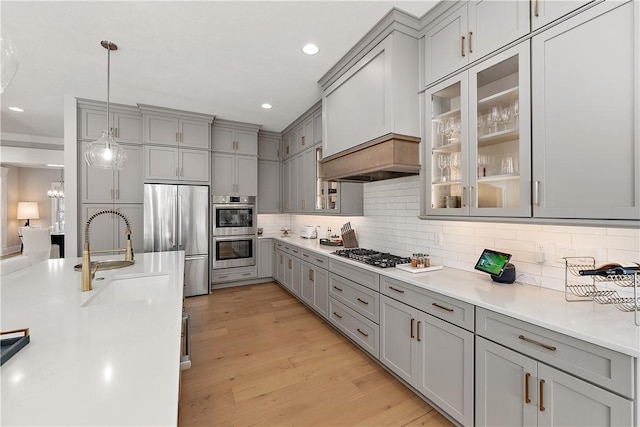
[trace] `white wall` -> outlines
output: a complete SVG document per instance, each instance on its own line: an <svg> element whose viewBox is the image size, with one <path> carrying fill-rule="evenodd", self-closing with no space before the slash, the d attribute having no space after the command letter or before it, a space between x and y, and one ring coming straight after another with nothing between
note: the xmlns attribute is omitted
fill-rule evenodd
<svg viewBox="0 0 640 427"><path fill-rule="evenodd" d="M356 230L360 246L407 256L417 252L429 253L432 263L471 272L483 248L492 248L513 254L512 263L516 266L519 282L560 290L564 290L564 263L557 260L562 256L593 255L598 264L606 262L640 262L640 229L618 228L475 222L431 220L418 220L420 191L418 176L364 184L364 217L334 217L299 215L291 215L291 227L294 232L302 225L317 225L323 238L328 226L339 233L340 226L348 220ZM534 250L536 243L544 243L547 249L546 260L542 265L534 262ZM434 244L437 233L442 233L443 243L441 247ZM269 215L260 215L258 223L264 222ZM279 222L287 215L279 215Z"/></svg>

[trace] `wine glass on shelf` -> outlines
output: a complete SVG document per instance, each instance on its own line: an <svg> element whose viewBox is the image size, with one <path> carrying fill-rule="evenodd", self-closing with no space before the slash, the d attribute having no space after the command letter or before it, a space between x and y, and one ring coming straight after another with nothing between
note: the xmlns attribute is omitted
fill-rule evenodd
<svg viewBox="0 0 640 427"><path fill-rule="evenodd" d="M450 179L453 181L460 181L461 178L459 169L461 160L461 152L454 152L450 154Z"/></svg>
<svg viewBox="0 0 640 427"><path fill-rule="evenodd" d="M511 110L508 108L501 108L501 119L504 129L505 130L509 129L509 124L511 121Z"/></svg>
<svg viewBox="0 0 640 427"><path fill-rule="evenodd" d="M445 128L445 124L443 120L439 120L437 121L436 130L437 134L440 138L440 142L441 143L437 144L441 146L444 145Z"/></svg>
<svg viewBox="0 0 640 427"><path fill-rule="evenodd" d="M493 133L497 133L497 127L501 120L500 107L496 106L493 106L489 115L488 121L490 122L491 126L493 126Z"/></svg>
<svg viewBox="0 0 640 427"><path fill-rule="evenodd" d="M448 156L445 154L439 154L437 159L438 165L440 169L440 173L441 181L446 181L446 177L444 174L444 169L447 167L448 163Z"/></svg>
<svg viewBox="0 0 640 427"><path fill-rule="evenodd" d="M519 118L519 99L515 99L511 104L510 109L515 122L515 127L517 128L519 124L518 120Z"/></svg>

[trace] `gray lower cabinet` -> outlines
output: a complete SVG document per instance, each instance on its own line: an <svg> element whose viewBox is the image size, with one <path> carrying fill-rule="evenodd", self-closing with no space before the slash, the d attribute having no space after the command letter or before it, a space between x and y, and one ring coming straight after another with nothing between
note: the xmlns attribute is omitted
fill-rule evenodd
<svg viewBox="0 0 640 427"><path fill-rule="evenodd" d="M395 373L463 425L473 426L473 380L474 376L473 355L473 333L445 322L421 311L382 295L380 301L380 360Z"/></svg>
<svg viewBox="0 0 640 427"><path fill-rule="evenodd" d="M327 270L316 266L308 262L302 261L301 264L301 299L325 319L328 318L328 274Z"/></svg>
<svg viewBox="0 0 640 427"><path fill-rule="evenodd" d="M324 318L328 318L329 302L329 274L326 268L328 263L327 256L320 254L286 243L276 241L274 245L275 255L273 266L274 278L295 296Z"/></svg>
<svg viewBox="0 0 640 427"><path fill-rule="evenodd" d="M631 401L538 361L480 337L476 337L476 426L483 426L599 426L631 426L633 418L633 405Z"/></svg>
<svg viewBox="0 0 640 427"><path fill-rule="evenodd" d="M274 263L274 278L280 283L284 285L284 275L285 269L284 252L280 249L278 249L278 243L276 243L276 249Z"/></svg>
<svg viewBox="0 0 640 427"><path fill-rule="evenodd" d="M274 276L273 271L274 246L271 238L261 238L257 240L257 247L258 251L257 256L257 278L266 278Z"/></svg>
<svg viewBox="0 0 640 427"><path fill-rule="evenodd" d="M284 285L292 292L297 296L300 296L301 286L301 263L300 259L294 256L284 252Z"/></svg>

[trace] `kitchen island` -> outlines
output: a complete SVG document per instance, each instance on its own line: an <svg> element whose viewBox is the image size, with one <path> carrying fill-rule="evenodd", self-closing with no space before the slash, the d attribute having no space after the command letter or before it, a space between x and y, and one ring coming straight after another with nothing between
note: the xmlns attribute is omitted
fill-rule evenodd
<svg viewBox="0 0 640 427"><path fill-rule="evenodd" d="M81 262L80 258L50 259L23 270L3 276L0 286L2 331L30 328L30 342L2 366L1 425L176 425L178 405L184 262L184 252L136 253L134 265L116 270L97 272L92 291L81 292L81 274L72 268Z"/></svg>

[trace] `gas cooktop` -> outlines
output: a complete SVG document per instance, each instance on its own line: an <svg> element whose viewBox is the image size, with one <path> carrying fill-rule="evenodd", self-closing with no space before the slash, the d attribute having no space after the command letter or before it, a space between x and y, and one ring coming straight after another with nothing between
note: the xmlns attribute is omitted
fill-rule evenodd
<svg viewBox="0 0 640 427"><path fill-rule="evenodd" d="M361 248L355 248L353 249L346 249L338 250L332 253L333 254L347 258L370 265L382 268L390 268L394 267L398 264L405 264L411 262L410 258L398 256L373 250Z"/></svg>

